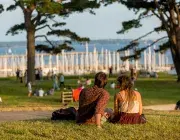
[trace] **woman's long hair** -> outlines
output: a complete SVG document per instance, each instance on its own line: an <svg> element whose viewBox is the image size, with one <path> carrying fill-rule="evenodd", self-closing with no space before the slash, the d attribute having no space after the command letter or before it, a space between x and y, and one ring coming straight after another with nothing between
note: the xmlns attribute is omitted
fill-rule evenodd
<svg viewBox="0 0 180 140"><path fill-rule="evenodd" d="M117 80L119 84L120 88L120 91L123 91L123 89L126 93L125 97L127 98L124 100L129 101L133 101L137 99L137 98L133 90L133 84L131 80L128 76L124 75L120 76L119 76Z"/></svg>
<svg viewBox="0 0 180 140"><path fill-rule="evenodd" d="M95 75L95 80L94 85L95 85L100 88L104 88L106 86L107 82L107 76L104 72L100 72Z"/></svg>

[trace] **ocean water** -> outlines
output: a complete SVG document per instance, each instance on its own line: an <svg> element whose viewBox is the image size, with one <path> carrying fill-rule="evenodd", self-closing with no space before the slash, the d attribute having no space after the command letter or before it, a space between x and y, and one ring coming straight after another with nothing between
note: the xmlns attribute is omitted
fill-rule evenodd
<svg viewBox="0 0 180 140"><path fill-rule="evenodd" d="M101 52L102 47L104 50L106 49L110 51L116 51L121 48L127 45L132 40L127 40L116 39L112 40L94 40L90 42L89 43L89 52L92 52L95 46L97 50L99 52ZM26 42L22 41L20 42L0 42L0 55L4 55L9 53L18 54L25 54L27 49L26 48ZM73 42L72 45L75 49L76 52L85 52L85 42L84 44ZM151 40L147 40L145 41L140 41L138 48L140 48L149 44L153 41ZM165 54L168 59L168 63L166 64L173 64L171 55L170 51L167 51L166 54ZM142 53L140 61L140 63L143 63L143 53ZM158 63L158 54L156 54L156 63ZM44 43L46 42L36 42L36 44L39 44ZM156 48L158 48L158 45L156 45ZM153 48L151 48L151 51L153 51Z"/></svg>

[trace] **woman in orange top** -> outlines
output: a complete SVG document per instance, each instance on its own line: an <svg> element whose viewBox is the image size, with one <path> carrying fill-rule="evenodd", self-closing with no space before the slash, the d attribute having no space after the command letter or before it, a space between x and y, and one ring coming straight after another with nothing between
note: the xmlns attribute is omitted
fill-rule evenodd
<svg viewBox="0 0 180 140"><path fill-rule="evenodd" d="M146 121L145 117L142 114L142 103L141 96L139 92L133 90L133 84L131 80L128 76L122 75L123 76L119 76L117 80L119 84L120 90L120 92L115 95L114 100L114 117L112 121L112 122L116 123L117 122L121 124L136 124L145 123Z"/></svg>

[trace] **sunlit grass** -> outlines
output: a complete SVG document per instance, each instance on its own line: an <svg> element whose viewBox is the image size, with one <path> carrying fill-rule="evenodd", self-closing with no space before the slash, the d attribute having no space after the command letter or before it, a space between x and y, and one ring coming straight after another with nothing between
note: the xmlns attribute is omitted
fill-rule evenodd
<svg viewBox="0 0 180 140"><path fill-rule="evenodd" d="M0 128L0 140L56 140L99 140L164 140L178 140L180 136L180 132L179 128L180 122L180 111L158 111L144 110L143 112L147 119L147 123L142 125L124 125L105 123L102 130L93 125L83 125L79 126L73 121L51 121L50 119L36 120L23 121L9 122L1 123ZM36 107L50 107L54 107L58 108L62 105L60 101L61 91L56 91L55 95L51 96L39 97L35 97L27 98L27 87L20 83L15 80L15 78L4 78L0 80L0 96L3 101L0 105L1 109L13 108L17 109L25 107L26 109ZM162 104L176 103L176 101L180 99L180 84L176 83L176 77L161 73L159 79L147 78L138 78L135 86L142 95L143 105ZM109 92L111 96L107 107L113 107L113 97L119 90L110 89L110 85L111 81L117 82L115 76L109 79L108 84L106 88ZM35 87L32 89L39 88L43 88L45 91L52 87L52 81L45 80L37 82ZM73 88L77 88L77 76L73 76L69 77L65 77L65 85ZM73 103L68 106L78 106L78 103Z"/></svg>
<svg viewBox="0 0 180 140"><path fill-rule="evenodd" d="M0 81L0 96L4 102L0 103L0 108L25 107L58 107L62 105L60 101L61 97L61 92L64 90L57 91L56 90L55 95L51 96L39 97L34 96L30 98L28 98L28 91L24 84L17 82L15 78L1 78ZM167 104L176 103L178 99L179 101L180 99L180 84L176 82L176 76L168 75L169 74L160 73L158 79L152 78L140 78L136 81L135 86L141 94L142 95L143 105L163 104ZM110 85L111 81L112 81L116 82L117 76L112 76L114 77L109 78L106 88L109 92L111 96L108 105L109 107L113 107L113 96L120 91L117 89L110 89ZM37 81L35 86L33 88L33 90L37 88L44 88L42 89L46 91L51 88L52 88L53 82L52 80L45 80L41 81ZM65 83L66 87L77 88L77 82L78 76L67 76L69 77L65 77ZM91 77L93 81L93 75L91 75L87 77ZM77 103L73 103L75 104L70 104L73 105L77 105Z"/></svg>
<svg viewBox="0 0 180 140"><path fill-rule="evenodd" d="M30 140L34 139L41 140L91 140L95 139L102 140L114 140L118 139L123 140L129 139L136 140L167 140L178 140L180 136L179 124L180 124L180 112L166 112L150 111L146 111L145 113L148 121L146 124L138 125L124 125L105 123L102 130L93 125L83 125L79 126L73 121L50 121L49 119L41 120L12 122L10 123L2 123L0 126L0 139L14 139L23 140L25 139Z"/></svg>

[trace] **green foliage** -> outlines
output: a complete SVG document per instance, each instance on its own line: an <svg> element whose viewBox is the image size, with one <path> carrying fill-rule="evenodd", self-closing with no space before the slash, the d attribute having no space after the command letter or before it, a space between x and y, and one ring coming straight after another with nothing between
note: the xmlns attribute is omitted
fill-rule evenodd
<svg viewBox="0 0 180 140"><path fill-rule="evenodd" d="M59 53L63 50L69 51L76 50L74 48L65 43L64 44L60 44L58 47L54 48L53 52L54 50L54 54L58 54Z"/></svg>
<svg viewBox="0 0 180 140"><path fill-rule="evenodd" d="M25 25L26 24L23 23L15 25L8 30L6 34L6 35L10 34L14 35L13 36L18 34L25 30Z"/></svg>
<svg viewBox="0 0 180 140"><path fill-rule="evenodd" d="M59 12L62 7L63 6L59 3L55 2L52 0L18 0L14 2L16 3L11 5L5 10L10 11L12 11L16 9L19 5L22 9L26 8L28 9L35 8L36 10L37 11L41 13L45 13L52 14L59 13Z"/></svg>
<svg viewBox="0 0 180 140"><path fill-rule="evenodd" d="M136 0L138 1L130 0L116 0L118 1L122 4L126 6L127 8L136 10L145 9L156 9L156 5L155 5L154 1L144 0Z"/></svg>
<svg viewBox="0 0 180 140"><path fill-rule="evenodd" d="M36 46L36 50L40 52L44 52L48 53L57 54L61 53L62 50L70 51L74 50L74 48L70 46L66 43L64 43L57 46L53 47L50 47L46 45L41 44L37 45Z"/></svg>
<svg viewBox="0 0 180 140"><path fill-rule="evenodd" d="M35 46L36 50L40 52L44 51L45 52L51 52L53 50L48 46L43 44L39 44Z"/></svg>
<svg viewBox="0 0 180 140"><path fill-rule="evenodd" d="M138 54L142 54L140 53L142 52L148 48L148 46L145 47L136 49L136 53Z"/></svg>
<svg viewBox="0 0 180 140"><path fill-rule="evenodd" d="M62 5L61 4L57 2L53 2L52 0L39 0L40 2L35 5L37 5L39 6L35 9L39 12L45 14L45 13L52 14L59 14L61 9L62 9Z"/></svg>
<svg viewBox="0 0 180 140"><path fill-rule="evenodd" d="M165 37L160 38L155 41L151 44L142 48L136 48L137 45L133 42L137 42L141 39L148 36L149 35L154 32L159 32L166 31L168 34L169 35L173 33L174 32L173 30L179 26L175 25L174 24L170 17L167 13L170 13L170 8L174 6L174 11L178 12L176 8L179 7L179 3L175 3L167 1L160 0L156 2L157 1L151 0L153 1L143 0L134 1L130 0L116 0L117 3L117 1L125 6L130 9L133 9L138 16L138 18L137 19L133 19L128 21L124 21L122 24L123 28L119 31L116 33L124 33L134 28L138 28L142 26L140 23L143 20L147 18L155 16L156 17L161 20L161 26L157 27L154 28L153 31L151 31L140 37L132 41L126 46L116 51L124 51L128 49L134 49L134 54L130 55L131 56L122 57L123 60L130 59L135 58L133 59L139 58L141 53L146 49L149 47L150 47L159 41L165 38ZM165 51L170 48L170 45L166 43L162 45L155 51ZM106 0L108 1L115 2L112 0ZM177 18L177 22L176 23L180 22ZM169 38L170 36L169 40L172 40L170 35ZM165 19L162 18L165 17ZM136 56L137 54L137 58Z"/></svg>
<svg viewBox="0 0 180 140"><path fill-rule="evenodd" d="M158 32L165 31L165 27L162 25L159 27L154 28L155 31Z"/></svg>
<svg viewBox="0 0 180 140"><path fill-rule="evenodd" d="M149 45L145 46L141 48L133 48L134 50L134 54L133 54L129 56L122 57L120 58L124 61L128 59L132 60L133 59L139 59L141 57L141 53L143 52L148 48L152 46L157 42L163 39L168 38L166 36L161 38L157 40L156 40ZM159 49L154 50L155 52L159 52L163 53L169 49L170 47L170 42L169 41L159 46ZM131 46L131 42L130 44L123 48L118 51L122 51L126 50L126 47ZM133 45L132 47L134 47Z"/></svg>
<svg viewBox="0 0 180 140"><path fill-rule="evenodd" d="M90 13L93 13L94 15L94 12L92 12L92 9L95 9L100 7L100 2L99 4L98 0L90 0L92 1L88 0L71 0L71 1L63 3L63 8L60 13L60 15L64 15L68 16L68 15L73 13L76 12L83 12L85 10L89 9Z"/></svg>
<svg viewBox="0 0 180 140"><path fill-rule="evenodd" d="M27 30L35 30L34 32L38 31L47 27L48 27L49 31L48 31L47 35L52 35L60 37L62 36L67 38L70 39L69 41L66 41L62 44L54 45L50 40L49 41L47 36L43 35L36 36L36 38L40 37L44 37L46 40L50 45L37 45L36 48L38 51L42 51L56 54L61 52L62 49L67 49L65 50L69 51L74 49L68 44L71 44L71 40L79 42L89 41L89 38L86 38L80 37L75 33L71 31L68 29L61 29L62 25L63 26L67 24L64 22L57 22L54 18L58 19L69 15L75 12L82 12L85 10L90 10L91 14L93 9L95 8L99 8L100 4L97 0L90 1L88 0L80 0L64 1L60 2L60 3L55 0L16 0L14 4L10 5L7 9L7 11L11 11L17 9L15 8L20 7L23 11L26 17L27 11L31 11L31 20L27 25L27 23L23 23L18 25L15 25L8 30L7 33L8 34L16 35L26 29ZM50 24L49 20L55 22L51 24ZM35 12L32 16L32 14L35 10ZM54 27L55 29L51 28Z"/></svg>
<svg viewBox="0 0 180 140"><path fill-rule="evenodd" d="M1 14L4 10L3 5L0 4L0 12Z"/></svg>
<svg viewBox="0 0 180 140"><path fill-rule="evenodd" d="M38 22L37 21L37 26L42 26L46 24L48 22L46 18L44 19L43 19Z"/></svg>
<svg viewBox="0 0 180 140"><path fill-rule="evenodd" d="M65 40L64 43L72 44L73 43L69 40Z"/></svg>
<svg viewBox="0 0 180 140"><path fill-rule="evenodd" d="M171 45L170 41L168 41L159 46L159 49L156 49L155 52L159 52L163 53L168 50L171 46Z"/></svg>
<svg viewBox="0 0 180 140"><path fill-rule="evenodd" d="M73 32L68 29L64 29L66 30L53 30L47 33L47 35L55 35L61 37L62 36L67 37L73 40L81 42L88 41L90 40L87 38L83 38L79 37L76 33Z"/></svg>
<svg viewBox="0 0 180 140"><path fill-rule="evenodd" d="M9 11L13 11L17 9L15 8L17 8L19 3L15 3L17 4L11 5L9 7L8 6L6 10Z"/></svg>
<svg viewBox="0 0 180 140"><path fill-rule="evenodd" d="M142 26L140 23L140 21L136 19L132 19L134 20L126 21L122 23L123 29L117 32L119 34L124 33L129 30L133 28L138 28Z"/></svg>
<svg viewBox="0 0 180 140"><path fill-rule="evenodd" d="M66 23L64 22L60 22L62 23L57 23L53 24L53 27L57 27L66 25Z"/></svg>
<svg viewBox="0 0 180 140"><path fill-rule="evenodd" d="M139 42L135 41L131 41L133 42L129 42L131 43L126 46L122 48L117 50L117 52L125 51L125 50L134 48L135 47L139 45Z"/></svg>
<svg viewBox="0 0 180 140"><path fill-rule="evenodd" d="M122 62L123 61L130 60L134 60L135 59L136 60L140 58L141 57L140 53L134 53L133 55L125 56L121 57Z"/></svg>

